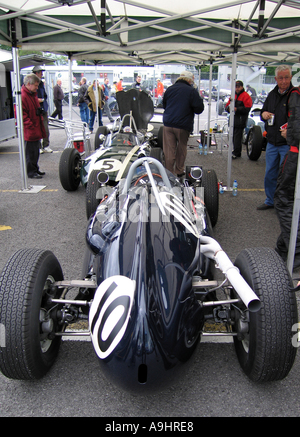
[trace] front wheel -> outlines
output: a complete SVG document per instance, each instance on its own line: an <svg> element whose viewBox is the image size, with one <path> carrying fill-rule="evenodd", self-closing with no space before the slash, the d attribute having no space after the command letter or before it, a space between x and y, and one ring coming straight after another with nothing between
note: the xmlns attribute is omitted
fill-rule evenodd
<svg viewBox="0 0 300 437"><path fill-rule="evenodd" d="M80 178L81 158L80 154L77 149L71 148L66 148L63 152L60 159L59 166L59 175L61 184L63 188L67 191L76 191L80 183Z"/></svg>
<svg viewBox="0 0 300 437"><path fill-rule="evenodd" d="M60 264L52 252L33 249L23 249L16 252L8 261L0 277L0 326L1 330L0 343L0 371L9 378L27 380L39 379L46 374L53 364L57 356L60 347L61 337L54 334L62 329L57 318L58 306L50 302L50 298L59 298L63 289L52 288L54 282L63 280L63 274Z"/></svg>
<svg viewBox="0 0 300 437"><path fill-rule="evenodd" d="M280 256L273 249L265 248L244 249L238 256L234 265L239 268L241 274L261 301L262 305L258 312L249 312L243 304L234 307L235 316L234 331L238 334L234 338L235 348L239 362L243 370L250 379L256 382L264 382L280 380L287 376L293 365L297 350L292 344L293 326L298 322L297 311L297 305L295 294L289 291L293 285L288 271Z"/></svg>
<svg viewBox="0 0 300 437"><path fill-rule="evenodd" d="M164 156L163 149L159 147L152 147L150 152L150 156L153 158L157 159L160 163L163 163L164 161Z"/></svg>
<svg viewBox="0 0 300 437"><path fill-rule="evenodd" d="M93 170L90 175L88 181L86 189L86 213L88 220L92 214L94 214L101 200L96 198L97 192L100 188L100 184L97 178L99 171L95 170Z"/></svg>

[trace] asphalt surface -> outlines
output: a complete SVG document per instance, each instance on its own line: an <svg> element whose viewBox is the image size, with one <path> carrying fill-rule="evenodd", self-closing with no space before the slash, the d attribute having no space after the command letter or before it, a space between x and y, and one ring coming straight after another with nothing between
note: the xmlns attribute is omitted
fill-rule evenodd
<svg viewBox="0 0 300 437"><path fill-rule="evenodd" d="M260 385L249 381L240 368L232 343L201 343L190 366L177 383L161 392L145 396L138 396L121 391L105 379L101 373L91 342L64 341L57 360L49 373L42 380L31 382L9 380L0 373L0 417L30 416L34 417L99 416L107 418L104 422L111 423L112 416L122 418L129 423L131 418L153 417L158 418L195 418L209 416L238 417L242 416L255 417L300 416L299 400L300 362L298 355L290 373L284 381ZM40 168L47 173L41 181L29 180L29 184L47 186L37 194L21 193L22 184L17 138L0 144L0 271L4 267L9 257L18 249L35 247L52 250L62 265L65 279L79 279L85 245L86 218L85 213L85 190L81 185L76 192L65 192L61 186L58 175L59 160L67 139L63 130L51 127L50 132L52 154L40 155ZM264 152L257 162L249 161L244 150L241 158L232 162L232 179L238 180L238 197L233 197L230 191L220 195L219 220L214 230L216 238L233 261L243 248L258 247L274 247L279 233L279 224L274 210L257 211L256 207L264 201L263 183L265 166ZM219 179L225 183L227 179L227 148L216 150L213 146L207 156L199 156L196 138L190 138L186 164L201 164L203 168L215 170ZM202 128L207 118L206 111L200 118Z"/></svg>

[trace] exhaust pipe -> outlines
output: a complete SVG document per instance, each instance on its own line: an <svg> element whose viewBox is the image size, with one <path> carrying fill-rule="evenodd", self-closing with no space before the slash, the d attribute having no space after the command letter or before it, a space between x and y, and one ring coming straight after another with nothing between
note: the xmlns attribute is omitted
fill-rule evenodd
<svg viewBox="0 0 300 437"><path fill-rule="evenodd" d="M217 241L210 237L200 236L200 252L212 259L217 263L217 267L224 273L230 283L236 291L241 299L244 303L248 310L252 312L256 312L260 310L261 306L261 302L257 296L248 284L240 274L239 269L235 267L227 255L223 250Z"/></svg>

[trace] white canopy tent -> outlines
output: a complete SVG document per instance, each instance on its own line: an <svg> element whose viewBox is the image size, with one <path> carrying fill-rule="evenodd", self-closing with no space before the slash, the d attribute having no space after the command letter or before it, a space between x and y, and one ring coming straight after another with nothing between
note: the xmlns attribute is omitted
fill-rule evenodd
<svg viewBox="0 0 300 437"><path fill-rule="evenodd" d="M66 55L71 59L90 61L96 65L151 65L175 63L199 66L205 63L211 65L232 64L232 101L234 101L234 85L237 65L277 65L283 63L295 65L299 62L300 44L300 1L278 0L230 1L210 0L208 7L201 7L198 1L183 2L179 0L166 1L162 4L161 0L142 1L122 0L32 0L0 0L0 44L12 46L15 74L18 75L18 49L47 51ZM229 153L227 173L227 186L230 187L231 171L231 153ZM230 131L230 152L232 148L233 120L233 103L232 102ZM19 115L21 121L21 102L18 88L16 93ZM24 155L24 146L21 141L20 150ZM296 192L296 206L299 197ZM298 217L294 220L298 226Z"/></svg>
<svg viewBox="0 0 300 437"><path fill-rule="evenodd" d="M66 54L75 59L92 60L102 64L110 63L117 64L152 65L160 63L182 63L198 65L213 58L214 64L231 63L232 52L236 50L238 63L270 64L286 62L293 63L298 61L300 26L300 1L270 1L266 0L225 2L217 0L211 0L209 7L199 7L199 2L193 1L187 3L177 0L165 3L168 7L162 8L161 1L144 2L112 0L39 0L38 5L35 0L16 0L12 2L0 0L0 43L18 46L30 50L39 50Z"/></svg>

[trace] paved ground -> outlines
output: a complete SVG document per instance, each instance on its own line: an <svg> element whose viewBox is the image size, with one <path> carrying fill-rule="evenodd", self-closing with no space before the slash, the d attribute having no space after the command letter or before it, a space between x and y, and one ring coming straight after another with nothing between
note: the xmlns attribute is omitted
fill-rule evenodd
<svg viewBox="0 0 300 437"><path fill-rule="evenodd" d="M96 416L111 417L116 416L130 419L135 416L148 417L253 416L300 416L299 401L300 362L298 356L292 370L286 379L277 383L258 385L249 381L240 370L232 344L219 344L205 343L201 344L190 367L177 384L162 392L145 397L140 397L122 392L105 380L98 367L91 343L64 341L58 359L50 373L40 381L32 382L10 381L0 374L0 416ZM51 147L55 153L40 156L40 167L47 173L42 181L33 185L43 184L47 187L37 194L20 194L21 179L17 139L0 144L0 271L4 266L7 260L18 248L36 247L53 250L62 266L65 278L70 279L79 278L85 242L86 219L85 214L85 194L83 186L73 193L66 193L59 183L58 172L59 160L66 141L64 131L51 127ZM264 154L257 162L248 161L244 150L242 158L232 162L232 178L237 179L239 185L238 196L234 197L229 193L220 194L220 208L219 219L215 229L215 237L233 261L242 248L263 246L274 247L279 231L278 221L274 210L257 211L256 206L264 201L263 183L265 164ZM187 164L200 164L207 169L215 169L220 180L227 181L227 148L220 152L212 148L207 156L199 156L196 140L190 139ZM201 127L206 121L206 113L201 118Z"/></svg>

